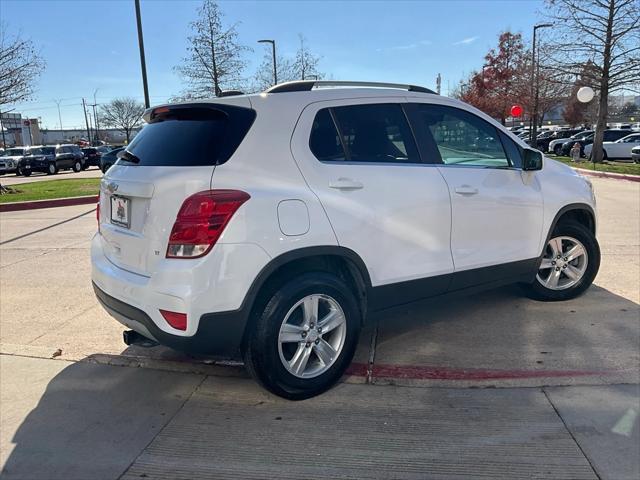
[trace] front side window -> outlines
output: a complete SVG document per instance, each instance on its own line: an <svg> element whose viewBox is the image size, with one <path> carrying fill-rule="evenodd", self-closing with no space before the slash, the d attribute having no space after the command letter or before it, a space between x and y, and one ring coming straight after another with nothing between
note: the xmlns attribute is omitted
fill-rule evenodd
<svg viewBox="0 0 640 480"><path fill-rule="evenodd" d="M418 108L418 127L427 133L427 139L430 135L437 148L443 164L450 165L492 167L496 168L512 166L506 153L497 129L492 125L484 120L468 112L457 108L445 106L420 104Z"/></svg>
<svg viewBox="0 0 640 480"><path fill-rule="evenodd" d="M620 140L623 142L626 143L640 143L640 135L631 135Z"/></svg>

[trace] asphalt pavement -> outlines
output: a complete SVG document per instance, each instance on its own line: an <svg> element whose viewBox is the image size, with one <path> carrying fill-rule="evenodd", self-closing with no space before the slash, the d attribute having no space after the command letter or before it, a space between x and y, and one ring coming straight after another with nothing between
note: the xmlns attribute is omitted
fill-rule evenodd
<svg viewBox="0 0 640 480"><path fill-rule="evenodd" d="M465 298L433 302L395 313L364 330L356 357L342 383L325 395L303 402L287 402L264 392L237 365L189 357L161 347L146 349L125 346L121 341L122 328L98 307L90 287L89 241L95 230L95 215L90 205L0 214L0 465L4 465L3 478L326 478L568 478L637 479L640 475L639 374L640 351L640 184L593 178L598 200L602 266L594 286L581 298L561 303L539 303L522 297L516 288L509 287Z"/></svg>

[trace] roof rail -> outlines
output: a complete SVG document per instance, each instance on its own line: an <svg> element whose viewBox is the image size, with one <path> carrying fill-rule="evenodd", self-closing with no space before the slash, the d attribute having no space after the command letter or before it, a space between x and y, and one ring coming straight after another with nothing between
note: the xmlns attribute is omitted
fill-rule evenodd
<svg viewBox="0 0 640 480"><path fill-rule="evenodd" d="M220 92L219 97L222 97L237 96L246 94L242 91L238 90L224 90Z"/></svg>
<svg viewBox="0 0 640 480"><path fill-rule="evenodd" d="M434 91L424 87L406 84L358 81L328 81L306 80L281 83L266 90L265 93L277 93L294 92L309 91L316 87L369 87L390 88L401 89L413 92L436 94Z"/></svg>

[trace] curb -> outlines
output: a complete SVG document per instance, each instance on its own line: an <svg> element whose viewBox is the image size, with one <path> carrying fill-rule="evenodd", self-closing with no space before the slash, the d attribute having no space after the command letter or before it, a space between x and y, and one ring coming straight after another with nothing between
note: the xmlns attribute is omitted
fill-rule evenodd
<svg viewBox="0 0 640 480"><path fill-rule="evenodd" d="M7 212L27 210L47 208L61 207L81 205L90 204L94 204L98 202L99 197L97 196L85 196L54 199L33 201L29 201L0 204L0 212Z"/></svg>
<svg viewBox="0 0 640 480"><path fill-rule="evenodd" d="M575 167L571 167L582 175L603 178L607 178L619 180L625 180L635 182L640 182L640 175L622 174L607 172L602 172L583 169Z"/></svg>

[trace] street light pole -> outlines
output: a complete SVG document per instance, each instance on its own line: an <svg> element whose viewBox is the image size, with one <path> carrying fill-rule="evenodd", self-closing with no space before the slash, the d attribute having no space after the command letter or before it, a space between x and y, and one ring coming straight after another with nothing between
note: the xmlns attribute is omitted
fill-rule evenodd
<svg viewBox="0 0 640 480"><path fill-rule="evenodd" d="M147 79L146 65L144 47L142 28L140 8L140 4L139 0L134 0L135 2L136 19L137 23L137 28L139 47L140 58L142 74L143 85L145 101L145 107L148 108L150 107Z"/></svg>
<svg viewBox="0 0 640 480"><path fill-rule="evenodd" d="M270 43L272 46L273 68L274 85L278 84L277 74L276 55L276 49L275 40L269 39L262 39L264 40L259 40L258 43Z"/></svg>
<svg viewBox="0 0 640 480"><path fill-rule="evenodd" d="M552 27L553 24L546 23L548 24L539 24L534 26L533 30L532 53L531 80L531 100L533 100L533 107L531 116L532 122L530 140L530 146L536 149L537 145L536 139L537 137L537 120L538 98L538 89L536 71L536 53L537 49L536 44L536 34L538 29L543 28Z"/></svg>
<svg viewBox="0 0 640 480"><path fill-rule="evenodd" d="M63 99L54 100L54 101L57 105L57 106L59 117L59 125L61 132L63 129L61 117L60 104L62 100Z"/></svg>

